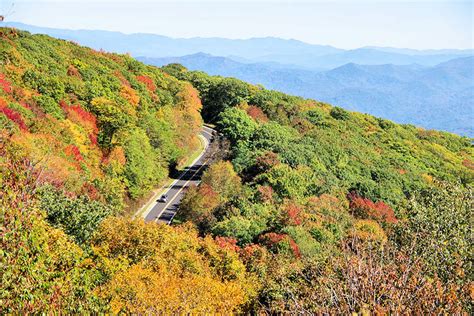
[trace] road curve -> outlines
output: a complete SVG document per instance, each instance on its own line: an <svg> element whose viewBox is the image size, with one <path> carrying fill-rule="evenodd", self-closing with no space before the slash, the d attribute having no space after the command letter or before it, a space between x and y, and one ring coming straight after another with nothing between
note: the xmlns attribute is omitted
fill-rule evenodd
<svg viewBox="0 0 474 316"><path fill-rule="evenodd" d="M204 126L200 133L204 137L205 143L204 150L195 160L190 166L186 168L174 182L170 184L164 193L168 196L167 202L161 202L155 201L140 215L147 222L159 222L167 224L170 224L176 214L178 207L187 187L199 184L202 173L211 157L208 157L209 145L213 139L214 130L206 126Z"/></svg>

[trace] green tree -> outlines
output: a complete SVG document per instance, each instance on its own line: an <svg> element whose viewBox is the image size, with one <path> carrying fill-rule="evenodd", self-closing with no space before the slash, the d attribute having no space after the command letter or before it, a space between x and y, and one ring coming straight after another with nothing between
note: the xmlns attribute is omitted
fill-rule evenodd
<svg viewBox="0 0 474 316"><path fill-rule="evenodd" d="M100 202L91 200L85 195L74 198L67 197L61 192L51 186L44 186L39 191L40 208L46 211L48 221L54 226L63 229L69 235L73 236L75 241L80 244L84 244L88 241L99 225L102 220L113 213L113 210L108 206Z"/></svg>
<svg viewBox="0 0 474 316"><path fill-rule="evenodd" d="M135 129L125 134L123 143L126 159L126 163L124 172L130 196L133 198L138 198L148 191L161 180L166 177L167 171L157 153L150 144L149 139L144 131L140 129Z"/></svg>
<svg viewBox="0 0 474 316"><path fill-rule="evenodd" d="M235 144L238 141L248 141L253 135L257 129L258 125L246 112L240 109L234 108L228 108L222 112L219 116L219 120L218 125L222 131L231 142Z"/></svg>

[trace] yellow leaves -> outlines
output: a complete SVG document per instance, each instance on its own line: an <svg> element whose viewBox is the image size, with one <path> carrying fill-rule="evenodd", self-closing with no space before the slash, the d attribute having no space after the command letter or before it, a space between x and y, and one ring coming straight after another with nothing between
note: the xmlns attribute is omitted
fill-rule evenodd
<svg viewBox="0 0 474 316"><path fill-rule="evenodd" d="M354 229L351 233L351 237L357 238L366 241L374 241L383 244L387 241L387 237L383 229L376 221L370 220L357 220L354 224Z"/></svg>
<svg viewBox="0 0 474 316"><path fill-rule="evenodd" d="M88 143L90 143L89 139L86 133L82 127L74 123L68 119L59 122L63 135L67 138L69 138L70 142L79 148L80 152L83 154L87 152L88 148Z"/></svg>
<svg viewBox="0 0 474 316"><path fill-rule="evenodd" d="M136 117L136 110L134 106L130 106L127 104L123 104L119 105L115 102L104 97L96 97L91 101L91 105L94 110L99 113L98 117L99 121L106 122L117 119L114 117L120 112L122 112L128 116L132 117Z"/></svg>
<svg viewBox="0 0 474 316"><path fill-rule="evenodd" d="M433 177L430 175L425 173L424 172L421 176L424 181L429 184L433 183Z"/></svg>
<svg viewBox="0 0 474 316"><path fill-rule="evenodd" d="M194 275L181 277L162 271L158 273L149 268L145 268L140 265L134 265L124 272L116 274L111 281L101 289L101 294L108 294L113 314L121 312L144 314L168 314L209 313L229 313L237 310L237 306L244 303L245 298L240 286L233 282L220 282L207 276Z"/></svg>
<svg viewBox="0 0 474 316"><path fill-rule="evenodd" d="M255 285L253 285L254 277L246 272L245 268L235 252L218 247L212 238L199 238L195 229L189 224L175 228L159 224L146 224L142 221L134 221L123 218L109 218L104 221L93 241L93 249L111 280L97 290L101 297L110 300L113 312L165 314L178 313L220 313L237 311L241 305L256 295Z"/></svg>

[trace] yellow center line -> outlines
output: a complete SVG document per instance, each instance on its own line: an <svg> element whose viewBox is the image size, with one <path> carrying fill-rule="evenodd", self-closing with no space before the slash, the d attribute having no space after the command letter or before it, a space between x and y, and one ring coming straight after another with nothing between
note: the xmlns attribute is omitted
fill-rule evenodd
<svg viewBox="0 0 474 316"><path fill-rule="evenodd" d="M208 158L201 166L190 178L178 191L171 200L167 203L163 209L157 216L155 222L158 222L159 220L159 219L163 213L169 206L179 195L180 193L187 185L192 179L206 164L211 158Z"/></svg>

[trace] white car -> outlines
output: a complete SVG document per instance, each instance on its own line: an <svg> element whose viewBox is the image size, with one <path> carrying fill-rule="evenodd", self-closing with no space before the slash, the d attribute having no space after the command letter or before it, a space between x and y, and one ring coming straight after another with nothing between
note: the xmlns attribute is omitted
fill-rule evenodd
<svg viewBox="0 0 474 316"><path fill-rule="evenodd" d="M168 196L166 195L162 195L157 201L162 203L166 203L167 201Z"/></svg>

